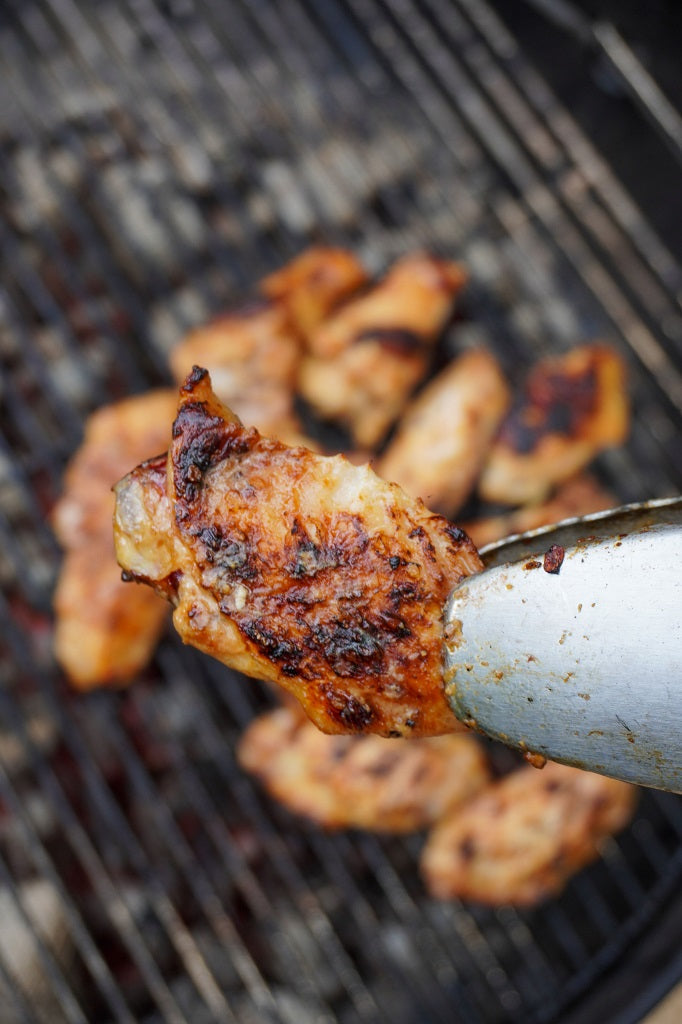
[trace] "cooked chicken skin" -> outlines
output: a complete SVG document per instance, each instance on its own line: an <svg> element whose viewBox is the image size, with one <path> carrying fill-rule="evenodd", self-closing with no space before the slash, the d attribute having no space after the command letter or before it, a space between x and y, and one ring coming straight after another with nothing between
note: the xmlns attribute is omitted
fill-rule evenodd
<svg viewBox="0 0 682 1024"><path fill-rule="evenodd" d="M373 736L332 736L322 733L311 723L290 708L281 708L255 719L241 738L237 756L242 767L257 776L271 795L294 812L301 814L328 828L354 827L386 832L409 832L427 826L477 792L488 782L490 776L485 754L473 736L462 734L404 742Z"/></svg>
<svg viewBox="0 0 682 1024"><path fill-rule="evenodd" d="M308 348L314 348L317 328L339 304L368 281L368 275L362 265L352 253L340 248L312 247L261 282L260 289L264 295L285 305L291 323Z"/></svg>
<svg viewBox="0 0 682 1024"><path fill-rule="evenodd" d="M383 280L361 297L346 304L326 321L314 336L313 354L302 361L298 386L302 395L323 419L336 420L348 427L358 445L371 448L379 443L402 411L407 400L428 369L433 346L449 315L455 298L466 282L466 274L459 265L416 252L396 263Z"/></svg>
<svg viewBox="0 0 682 1024"><path fill-rule="evenodd" d="M623 361L611 348L596 344L576 348L567 354L542 360L530 374L522 396L505 421L484 468L478 491L484 499L511 504L522 504L543 500L553 487L577 473L601 450L623 442L628 432L629 414Z"/></svg>
<svg viewBox="0 0 682 1024"><path fill-rule="evenodd" d="M469 495L510 401L510 393L497 361L491 353L483 349L468 351L452 362L427 385L407 409L395 435L377 466L377 471L383 478L397 483L410 495L421 498L431 508L448 516L454 515Z"/></svg>
<svg viewBox="0 0 682 1024"><path fill-rule="evenodd" d="M623 828L633 815L637 790L629 784L550 762L541 772L530 766L519 769L481 792L463 807L444 817L432 830L422 853L421 870L430 894L440 899L459 898L478 903L530 906L559 893L573 873L597 857L603 840Z"/></svg>
<svg viewBox="0 0 682 1024"><path fill-rule="evenodd" d="M181 389L181 402L166 466L161 459L140 466L117 485L115 527L118 561L130 576L151 584L173 601L175 626L184 640L247 674L274 681L295 694L312 720L322 731L420 736L450 732L456 721L444 696L441 658L443 604L453 585L482 566L467 535L394 486L384 483L367 467L353 467L342 457L325 457L261 437L255 429L247 429L214 396L207 371L196 368Z"/></svg>
<svg viewBox="0 0 682 1024"><path fill-rule="evenodd" d="M260 283L261 298L224 314L191 331L170 354L171 369L178 383L182 383L195 364L209 367L216 393L248 424L290 443L297 443L301 429L293 404L299 365L305 343L325 317L348 295L366 281L367 274L354 256L344 250L318 247L308 250Z"/></svg>
<svg viewBox="0 0 682 1024"><path fill-rule="evenodd" d="M502 515L483 518L463 524L463 528L479 548L511 535L558 523L564 519L580 516L616 507L619 503L618 499L588 474L582 474L564 483L548 501L540 504L525 506Z"/></svg>
<svg viewBox="0 0 682 1024"><path fill-rule="evenodd" d="M222 400L235 409L244 422L270 432L287 436L300 429L293 405L293 400L301 352L301 343L290 323L286 307L280 303L264 299L227 313L192 331L170 354L171 369L179 385L196 363L209 367L216 392Z"/></svg>
<svg viewBox="0 0 682 1024"><path fill-rule="evenodd" d="M113 485L131 463L165 449L177 399L173 390L162 390L130 398L97 411L87 421L84 442L65 471L64 494L53 511L53 527L66 553L54 598L56 616L55 656L74 685L82 689L127 681L146 664L155 646L167 612L163 602L151 592L124 586L114 553L112 537L112 519L114 508Z"/></svg>

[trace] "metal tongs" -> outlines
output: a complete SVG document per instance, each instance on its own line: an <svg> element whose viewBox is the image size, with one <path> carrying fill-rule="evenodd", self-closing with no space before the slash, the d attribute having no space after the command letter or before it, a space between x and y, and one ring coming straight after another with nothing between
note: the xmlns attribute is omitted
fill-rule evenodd
<svg viewBox="0 0 682 1024"><path fill-rule="evenodd" d="M450 596L445 613L446 694L456 716L491 737L524 751L531 761L547 758L658 789L682 792L682 497L625 506L518 535L482 549L485 570L461 583Z"/></svg>

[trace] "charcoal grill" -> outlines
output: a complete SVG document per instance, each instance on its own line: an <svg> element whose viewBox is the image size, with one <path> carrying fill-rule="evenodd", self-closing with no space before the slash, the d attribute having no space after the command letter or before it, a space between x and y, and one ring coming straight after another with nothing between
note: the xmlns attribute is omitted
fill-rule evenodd
<svg viewBox="0 0 682 1024"><path fill-rule="evenodd" d="M410 247L424 245L467 262L473 281L441 354L446 357L465 341L485 339L517 382L537 354L601 335L620 347L630 366L636 420L628 446L599 460L599 474L626 501L673 493L682 486L681 270L593 140L552 90L548 49L538 53L543 75L533 68L518 40L548 32L587 78L596 65L610 92L587 80L580 96L599 95L606 120L611 101L630 126L638 154L666 152L655 166L674 170L659 186L651 215L671 245L679 241L663 211L679 171L680 119L624 37L569 4L543 0L525 21L517 9L512 34L486 0L97 0L12 0L1 14L3 287L0 309L1 402L0 471L1 614L0 623L0 1020L44 1022L369 1022L478 1024L635 1021L682 972L672 943L682 912L674 896L682 878L682 805L678 797L646 792L634 823L559 899L530 912L429 902L415 870L422 837L395 839L356 833L328 836L273 805L235 765L233 752L239 732L271 698L166 635L151 666L129 691L73 695L56 669L51 654L51 594L60 557L46 520L86 415L99 404L168 380L166 354L187 328L242 297L255 281L315 240L349 245L376 271Z"/></svg>

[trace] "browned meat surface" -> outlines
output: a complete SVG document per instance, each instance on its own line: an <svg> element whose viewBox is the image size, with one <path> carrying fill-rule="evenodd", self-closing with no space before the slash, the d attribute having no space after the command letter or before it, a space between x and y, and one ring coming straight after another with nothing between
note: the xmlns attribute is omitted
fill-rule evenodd
<svg viewBox="0 0 682 1024"><path fill-rule="evenodd" d="M580 516L616 507L619 500L587 473L573 478L560 486L554 496L544 503L525 506L501 515L483 518L463 524L463 528L479 548L511 535L554 524L564 519Z"/></svg>
<svg viewBox="0 0 682 1024"><path fill-rule="evenodd" d="M316 331L311 346L312 355L302 361L299 382L300 390L315 412L324 419L337 420L349 428L356 443L362 447L372 447L380 442L427 371L435 342L451 311L454 300L467 280L462 266L416 252L397 262L382 281L358 298L347 302Z"/></svg>
<svg viewBox="0 0 682 1024"><path fill-rule="evenodd" d="M637 791L632 785L550 762L540 771L528 765L487 788L461 808L444 817L432 830L422 854L421 870L429 891L438 899L458 898L478 903L532 905L560 892L572 874L597 857L604 839L626 826L632 815Z"/></svg>
<svg viewBox="0 0 682 1024"><path fill-rule="evenodd" d="M530 374L522 396L505 421L484 469L479 487L480 495L487 500L517 505L543 500L553 487L577 473L601 450L623 442L628 432L629 417L624 364L614 351L603 345L587 345L573 350L566 355L548 358L540 362Z"/></svg>
<svg viewBox="0 0 682 1024"><path fill-rule="evenodd" d="M455 583L482 566L468 536L393 485L383 482L367 467L355 467L339 456L330 459L259 436L255 429L247 429L214 397L206 371L196 370L183 386L167 467L161 459L139 467L118 484L115 526L119 563L132 576L152 584L175 604L174 624L185 641L248 674L278 682L296 695L311 718L323 731L425 736L450 732L456 721L444 697L441 658L443 605Z"/></svg>
<svg viewBox="0 0 682 1024"><path fill-rule="evenodd" d="M306 816L328 828L353 827L390 832L407 832L425 827L479 791L490 780L487 759L473 736L461 734L405 742L373 736L332 736L322 733L311 723L289 708L280 708L255 720L243 735L238 748L238 758L243 767L257 776L271 795L293 811Z"/></svg>
<svg viewBox="0 0 682 1024"><path fill-rule="evenodd" d="M196 364L209 368L216 393L244 422L290 443L298 443L301 438L300 427L293 403L303 346L326 316L347 296L366 281L367 275L357 259L345 250L319 247L308 250L260 283L259 289L263 297L226 313L191 331L170 354L171 369L179 385Z"/></svg>
<svg viewBox="0 0 682 1024"><path fill-rule="evenodd" d="M395 435L377 466L377 472L385 479L398 483L408 494L421 498L430 507L450 517L456 513L473 489L482 465L510 401L509 390L496 359L487 350L474 350L461 355L436 376L408 407Z"/></svg>
<svg viewBox="0 0 682 1024"><path fill-rule="evenodd" d="M249 306L229 312L194 330L170 353L171 370L178 383L182 382L196 363L210 369L216 392L221 399L232 406L245 423L287 437L299 429L293 402L302 344L290 323L286 308L283 304L268 300L258 300Z"/></svg>
<svg viewBox="0 0 682 1024"><path fill-rule="evenodd" d="M292 325L308 347L313 347L315 334L319 326L340 303L367 282L368 276L362 265L353 254L341 248L314 247L307 250L282 268L264 279L260 286L262 293L285 306Z"/></svg>
<svg viewBox="0 0 682 1024"><path fill-rule="evenodd" d="M130 464L166 448L176 402L174 391L152 392L116 403L94 413L87 422L83 444L70 463L65 474L64 494L53 511L53 527L66 552L55 594L55 656L73 684L83 689L129 680L150 658L167 614L163 602L152 592L124 586L114 553L112 531L114 505L113 486Z"/></svg>

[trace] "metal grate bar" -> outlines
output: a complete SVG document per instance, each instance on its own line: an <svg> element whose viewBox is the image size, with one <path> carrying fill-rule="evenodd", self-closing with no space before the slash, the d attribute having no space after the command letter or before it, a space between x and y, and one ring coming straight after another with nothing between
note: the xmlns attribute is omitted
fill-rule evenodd
<svg viewBox="0 0 682 1024"><path fill-rule="evenodd" d="M352 907L361 934L371 934L371 928L377 926L378 920L366 899L352 879L337 852L338 839L333 842L325 841L314 832L309 839L317 851L318 860L324 865L326 870L348 894L348 905ZM203 817L209 829L217 811L217 807L211 812L207 802L209 798L194 775L191 764L175 744L174 749L183 762L180 776L184 783L191 784L191 794L192 806L202 806ZM245 887L245 895L257 904L259 916L272 920L273 908L264 896L253 877L249 877L248 892ZM376 958L379 954L378 968L387 976L396 968L383 954L382 947L368 951L369 958ZM235 854L233 850L225 851L224 837L219 836L216 843L224 859L227 869L234 862ZM419 993L423 1005L443 997L443 993L436 993L431 989ZM201 701L201 731L204 735L209 727L210 718ZM210 740L222 751L218 756L222 762L225 756L225 740L215 735ZM450 1019L451 1006L442 1003L437 1010L443 1019ZM243 861L239 864L238 879L241 886L248 870ZM232 767L229 774L230 782L233 787L237 768ZM166 672L170 675L177 670L170 665ZM305 971L306 964L299 959L299 967Z"/></svg>
<svg viewBox="0 0 682 1024"><path fill-rule="evenodd" d="M568 111L560 105L544 80L527 61L521 59L516 43L488 3L473 4L468 0L459 0L466 14L496 58L503 66L509 64L514 70L508 76L513 88L521 91L525 103L529 104L546 129L560 144L579 172L591 186L611 216L648 265L669 296L670 301L679 306L680 264L665 247L649 226L639 210L607 164L586 137Z"/></svg>
<svg viewBox="0 0 682 1024"><path fill-rule="evenodd" d="M46 877L58 893L68 922L71 935L89 970L99 987L117 1021L127 1024L135 1024L109 969L95 945L81 915L62 882L34 827L25 811L21 801L4 767L0 763L0 794L11 810L19 825L26 849L30 850L36 866L42 877ZM19 722L22 743L27 751L31 749L31 745L23 730L23 723ZM3 711L7 702L3 701Z"/></svg>
<svg viewBox="0 0 682 1024"><path fill-rule="evenodd" d="M482 92L481 86L461 70L456 53L446 49L435 32L430 29L408 0L394 0L392 11L396 11L395 32L384 17L374 25L380 25L380 32L370 24L377 46L390 62L396 76L403 81L408 66L415 80L409 83L425 114L435 121L436 109L433 104L435 85L447 105L438 105L438 115L443 117L443 123L437 125L442 141L452 149L446 126L454 117L463 117L470 130L501 169L510 176L521 202L549 232L556 231L557 201L553 193L533 171L515 136L510 134ZM675 409L682 407L682 383L674 366L656 338L640 323L635 328L636 316L629 303L605 269L598 263L574 227L566 223L560 237L566 254L588 288L595 293L616 323L622 335L655 378ZM426 66L425 51L429 54Z"/></svg>
<svg viewBox="0 0 682 1024"><path fill-rule="evenodd" d="M550 108L546 120L539 118L516 86L515 63L512 58L493 60L493 53L488 56L463 22L460 27L456 18L439 11L436 30L444 34L461 53L471 75L475 75L487 97L520 141L525 152L550 181L555 181L555 193L579 224L588 225L591 236L599 247L600 258L626 295L631 296L652 330L660 332L660 323L666 323L667 332L679 333L682 323L679 313L680 279L679 267L669 286L651 268L650 261L642 262L636 243L640 218L633 219L625 229L605 206L604 199L610 195L610 188L594 188L582 172L580 164L573 164L573 153L564 146L558 147L545 124L554 124L558 120ZM661 334L660 338L671 358L675 359L675 346ZM463 0L465 7L471 8L470 0ZM590 164L586 154L582 162Z"/></svg>
<svg viewBox="0 0 682 1024"><path fill-rule="evenodd" d="M228 759L225 739L216 729L211 715L204 710L203 703L198 701L194 710L201 715L202 737L215 769L219 774L247 818L256 822L260 834L266 837L273 867L277 872L287 891L300 894L300 910L304 909L307 924L315 938L322 946L362 1019L372 1019L370 1014L378 1012L371 995L338 939L335 930L313 890L309 887L283 842L282 836L262 811L253 787L240 777L235 767ZM223 677L223 683L229 680L229 690L221 685L219 695L230 712L232 709L232 689L243 685L241 680L235 680L218 665L206 667Z"/></svg>

